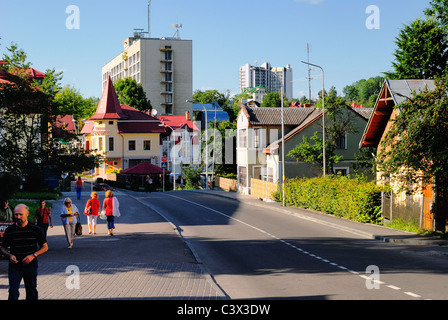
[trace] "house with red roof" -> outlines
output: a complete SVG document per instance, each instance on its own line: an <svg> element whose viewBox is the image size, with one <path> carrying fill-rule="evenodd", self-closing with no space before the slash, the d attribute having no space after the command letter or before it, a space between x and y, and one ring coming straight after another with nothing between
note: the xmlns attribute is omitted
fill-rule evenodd
<svg viewBox="0 0 448 320"><path fill-rule="evenodd" d="M178 177L182 172L183 165L200 164L201 137L200 124L198 125L190 119L190 112L186 112L185 116L178 116L164 115L159 117L159 119L165 127L167 134L162 137L162 155L167 157L167 164L166 169L170 171Z"/></svg>
<svg viewBox="0 0 448 320"><path fill-rule="evenodd" d="M95 114L86 121L81 131L84 136L84 146L86 150L93 150L95 154L100 155L103 161L96 170L96 175L102 175L122 169L127 169L137 165L143 162L148 162L157 166L161 166L161 135L166 134L166 130L159 119L125 104L120 104L110 76L106 83Z"/></svg>

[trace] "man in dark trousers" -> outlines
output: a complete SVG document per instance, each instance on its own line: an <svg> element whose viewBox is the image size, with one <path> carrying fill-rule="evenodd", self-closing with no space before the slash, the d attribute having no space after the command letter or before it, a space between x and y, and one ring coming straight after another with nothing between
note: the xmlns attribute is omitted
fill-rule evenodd
<svg viewBox="0 0 448 320"><path fill-rule="evenodd" d="M9 285L9 300L18 300L19 296L19 288L22 277L24 280L27 300L38 300L37 281L37 272L38 268L37 257L42 254L48 251L48 246L45 238L40 228L28 222L29 208L23 204L19 204L14 209L14 213L15 223L7 228L4 233L2 245L0 249L3 254L9 258L9 267L8 271Z"/></svg>

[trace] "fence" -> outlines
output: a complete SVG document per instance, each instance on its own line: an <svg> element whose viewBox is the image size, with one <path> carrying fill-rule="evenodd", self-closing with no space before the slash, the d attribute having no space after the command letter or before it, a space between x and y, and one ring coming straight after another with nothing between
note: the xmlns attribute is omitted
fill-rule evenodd
<svg viewBox="0 0 448 320"><path fill-rule="evenodd" d="M430 210L432 199L422 195L414 196L398 195L392 192L382 192L382 215L386 222L398 219L402 219L407 221L416 223L421 228L428 229L432 229L433 222Z"/></svg>
<svg viewBox="0 0 448 320"><path fill-rule="evenodd" d="M277 183L269 182L262 180L252 178L251 181L251 195L258 197L258 198L274 200L273 193L277 192L278 185Z"/></svg>
<svg viewBox="0 0 448 320"><path fill-rule="evenodd" d="M227 191L231 191L236 192L237 190L237 181L233 179L224 178L220 177L215 177L215 186L223 190Z"/></svg>

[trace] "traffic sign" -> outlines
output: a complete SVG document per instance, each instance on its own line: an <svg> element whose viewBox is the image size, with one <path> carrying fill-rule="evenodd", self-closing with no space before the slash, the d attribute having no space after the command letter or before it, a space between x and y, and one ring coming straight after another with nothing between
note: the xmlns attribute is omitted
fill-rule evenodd
<svg viewBox="0 0 448 320"><path fill-rule="evenodd" d="M164 163L168 162L167 161L167 157L166 156L162 156L161 161Z"/></svg>

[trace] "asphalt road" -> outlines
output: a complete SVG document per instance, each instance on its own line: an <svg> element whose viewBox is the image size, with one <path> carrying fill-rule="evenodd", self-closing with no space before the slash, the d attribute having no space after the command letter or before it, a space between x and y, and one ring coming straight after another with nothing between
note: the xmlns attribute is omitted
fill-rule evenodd
<svg viewBox="0 0 448 320"><path fill-rule="evenodd" d="M133 195L136 199L150 206L176 226L197 257L212 275L217 283L231 299L296 299L339 300L354 299L367 300L448 299L448 255L434 255L414 246L391 244L369 239L347 231L317 223L248 203L196 192L167 192Z"/></svg>

